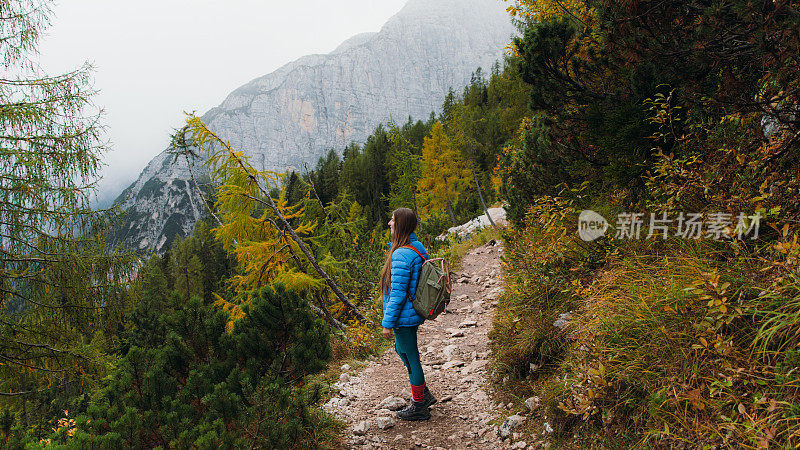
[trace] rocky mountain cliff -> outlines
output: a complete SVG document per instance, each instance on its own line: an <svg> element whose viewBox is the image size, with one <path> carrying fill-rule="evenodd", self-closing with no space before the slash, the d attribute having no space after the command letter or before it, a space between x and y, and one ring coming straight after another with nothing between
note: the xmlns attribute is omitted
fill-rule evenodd
<svg viewBox="0 0 800 450"><path fill-rule="evenodd" d="M318 158L332 148L340 152L351 142L363 142L378 124L392 120L402 123L410 117L425 120L432 111L437 111L450 87L458 90L468 83L471 75L479 66L487 70L497 61L502 61L504 48L515 31L501 0L410 0L407 4L376 33L361 33L347 40L329 54L305 56L234 90L222 103L201 116L213 131L252 157L251 161L257 168L275 170L313 168ZM202 203L194 188L186 161L175 161L166 150L150 162L135 182L115 200L126 212L125 221L116 231L113 240L133 249L162 251L176 235L187 235L203 212ZM194 167L195 177L205 177L203 167Z"/></svg>

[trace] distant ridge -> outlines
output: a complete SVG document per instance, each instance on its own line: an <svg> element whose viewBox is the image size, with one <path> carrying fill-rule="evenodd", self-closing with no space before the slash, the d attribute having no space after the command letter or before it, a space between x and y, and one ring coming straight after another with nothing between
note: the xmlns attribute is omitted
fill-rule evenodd
<svg viewBox="0 0 800 450"><path fill-rule="evenodd" d="M449 88L459 89L468 83L471 75L479 66L487 70L497 61L502 61L504 49L515 32L502 0L410 0L400 11L386 22L379 32L358 34L346 40L329 54L306 55L236 89L218 106L201 116L213 131L250 156L253 164L259 169L284 170L315 166L318 158L331 148L341 152L350 142L363 142L378 124L389 120L426 119L432 111L438 111ZM113 241L133 249L163 251L175 237L188 235L204 211L191 183L187 165L182 160L174 164L166 150L150 161L137 180L114 201L126 211L125 221L114 233ZM200 168L195 168L195 175L204 176Z"/></svg>

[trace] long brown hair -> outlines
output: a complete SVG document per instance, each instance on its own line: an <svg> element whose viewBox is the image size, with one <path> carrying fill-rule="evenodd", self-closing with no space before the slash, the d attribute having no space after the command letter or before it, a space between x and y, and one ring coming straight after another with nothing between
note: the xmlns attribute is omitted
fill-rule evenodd
<svg viewBox="0 0 800 450"><path fill-rule="evenodd" d="M392 242L391 249L387 250L384 264L381 272L379 284L381 293L385 292L386 288L390 286L391 280L391 265L392 255L395 250L403 246L410 244L410 236L416 229L418 223L418 219L413 210L406 208L398 208L392 214L394 221L394 226L395 232L391 235Z"/></svg>

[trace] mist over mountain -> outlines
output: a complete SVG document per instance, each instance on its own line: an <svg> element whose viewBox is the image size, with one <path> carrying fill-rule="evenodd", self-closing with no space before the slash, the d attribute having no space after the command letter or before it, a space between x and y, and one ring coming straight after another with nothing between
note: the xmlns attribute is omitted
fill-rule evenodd
<svg viewBox="0 0 800 450"><path fill-rule="evenodd" d="M318 158L332 148L341 153L350 142L362 143L378 124L393 121L403 124L410 117L423 120L439 108L450 87L458 91L468 83L473 72L480 66L486 71L497 61L502 61L504 49L515 31L501 0L411 0L377 32L358 34L345 41L330 53L305 56L236 89L218 106L203 114L202 118L214 132L251 157L251 164L262 170L302 170L315 167ZM167 149L153 159L134 182L115 200L126 212L125 221L115 232L113 241L134 249L162 251L175 237L188 234L203 212L203 206L192 181L189 167L183 159L175 161ZM194 166L196 180L208 179L204 167Z"/></svg>

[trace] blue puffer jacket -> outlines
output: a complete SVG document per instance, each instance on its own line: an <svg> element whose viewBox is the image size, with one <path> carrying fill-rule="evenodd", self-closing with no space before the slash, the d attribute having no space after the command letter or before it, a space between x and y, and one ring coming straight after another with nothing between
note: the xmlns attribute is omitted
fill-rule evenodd
<svg viewBox="0 0 800 450"><path fill-rule="evenodd" d="M425 319L414 311L412 304L420 274L423 261L417 253L411 249L405 248L399 248L392 254L390 287L383 294L383 313L382 326L386 328L409 327L421 324ZM413 246L428 259L429 255L421 242L417 240L415 233L411 233L409 245ZM410 299L406 295L410 293Z"/></svg>

